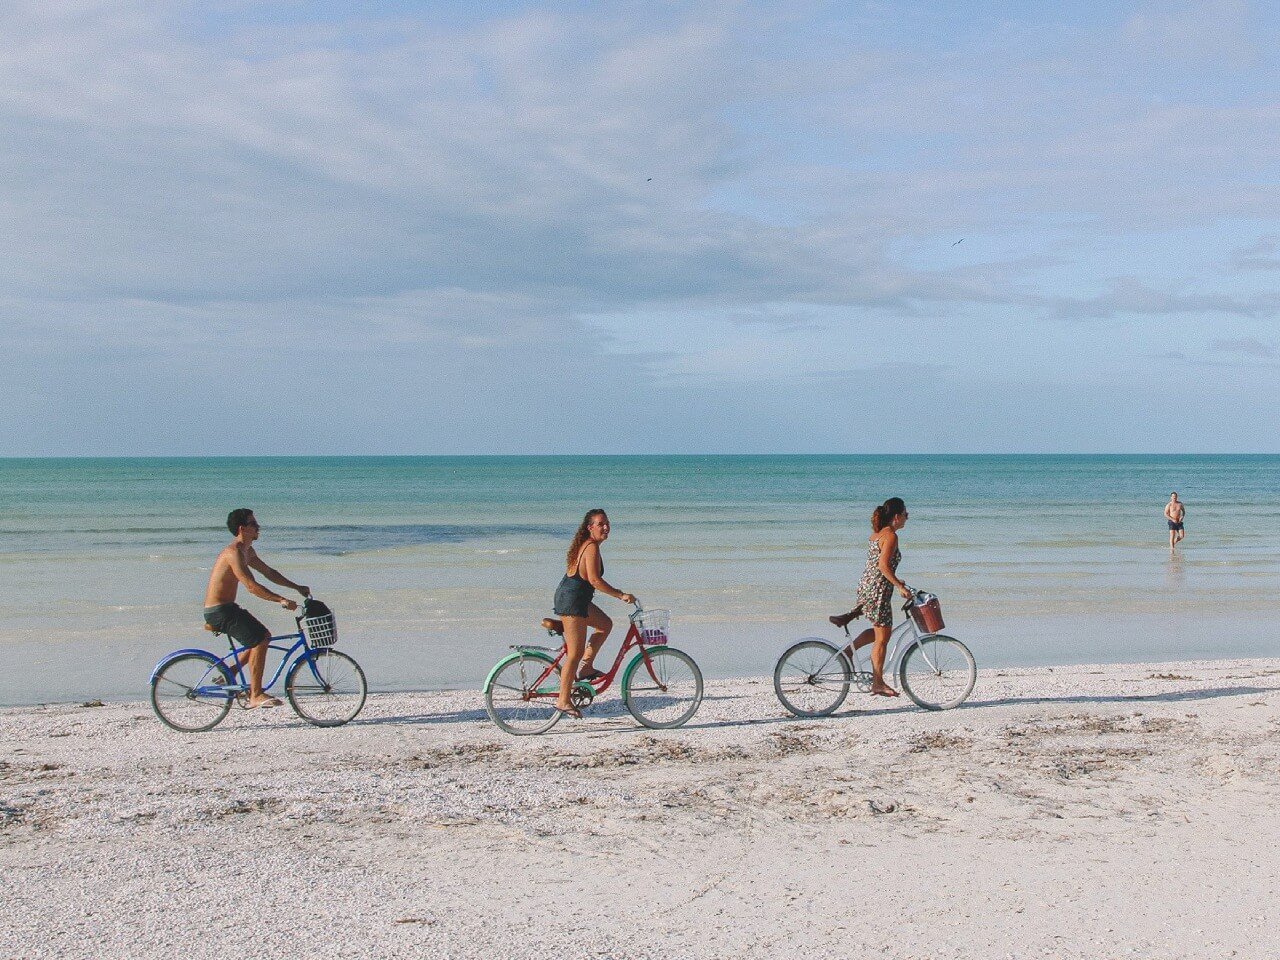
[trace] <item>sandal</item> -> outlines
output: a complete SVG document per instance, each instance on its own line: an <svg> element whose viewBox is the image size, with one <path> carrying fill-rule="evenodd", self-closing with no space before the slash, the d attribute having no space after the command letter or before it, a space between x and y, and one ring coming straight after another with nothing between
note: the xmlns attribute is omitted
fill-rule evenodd
<svg viewBox="0 0 1280 960"><path fill-rule="evenodd" d="M594 668L580 672L577 679L584 682L593 682L605 676L604 672Z"/></svg>
<svg viewBox="0 0 1280 960"><path fill-rule="evenodd" d="M557 704L553 704L553 709L559 713L577 719L582 719L582 715L576 706L563 707Z"/></svg>

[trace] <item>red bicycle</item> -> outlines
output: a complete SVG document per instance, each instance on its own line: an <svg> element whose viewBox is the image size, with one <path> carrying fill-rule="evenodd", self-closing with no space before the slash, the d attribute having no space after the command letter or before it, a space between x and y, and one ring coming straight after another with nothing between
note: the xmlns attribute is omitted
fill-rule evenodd
<svg viewBox="0 0 1280 960"><path fill-rule="evenodd" d="M630 616L630 627L611 669L591 682L578 680L573 687L572 703L584 712L612 683L629 651L636 651L622 670L620 685L623 703L641 725L659 730L682 726L695 714L703 697L703 676L691 656L668 645L668 610L645 610L638 606ZM563 715L554 708L560 689L560 664L566 653L563 643L558 649L534 645L518 645L489 672L484 688L486 713L502 730L514 735L533 735L547 732ZM563 621L546 617L540 623L550 636L563 636Z"/></svg>

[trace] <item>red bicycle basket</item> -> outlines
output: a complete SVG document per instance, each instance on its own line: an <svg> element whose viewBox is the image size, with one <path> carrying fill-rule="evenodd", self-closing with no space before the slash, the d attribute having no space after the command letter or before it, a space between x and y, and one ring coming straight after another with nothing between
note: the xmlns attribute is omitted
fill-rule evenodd
<svg viewBox="0 0 1280 960"><path fill-rule="evenodd" d="M940 632L945 626L941 610L940 602L936 596L930 594L924 596L921 602L917 602L911 609L910 613L916 625L922 633L931 634Z"/></svg>

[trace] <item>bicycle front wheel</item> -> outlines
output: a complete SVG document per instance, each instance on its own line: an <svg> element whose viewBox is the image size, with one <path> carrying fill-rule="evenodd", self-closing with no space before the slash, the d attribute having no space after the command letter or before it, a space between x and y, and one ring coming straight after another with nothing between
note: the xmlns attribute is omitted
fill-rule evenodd
<svg viewBox="0 0 1280 960"><path fill-rule="evenodd" d="M683 725L695 714L703 698L703 677L695 661L684 652L668 647L647 647L648 665L642 652L628 664L621 686L621 694L625 704L637 721L648 728L669 729Z"/></svg>
<svg viewBox="0 0 1280 960"><path fill-rule="evenodd" d="M151 683L150 698L153 709L161 721L174 730L191 733L209 731L225 718L231 707L232 695L228 692L220 692L218 688L231 685L233 681L226 667L212 654L193 654L175 657L157 671Z"/></svg>
<svg viewBox="0 0 1280 960"><path fill-rule="evenodd" d="M553 727L562 715L553 708L559 697L560 672L558 667L552 668L545 678L538 682L552 665L549 659L529 653L521 653L510 657L499 665L491 675L485 689L485 709L491 720L503 731L518 736L541 734Z"/></svg>
<svg viewBox="0 0 1280 960"><path fill-rule="evenodd" d="M773 677L775 694L782 705L795 716L805 718L821 717L831 714L843 704L850 690L852 669L847 657L826 641L812 639L799 641L786 650L776 664Z"/></svg>
<svg viewBox="0 0 1280 960"><path fill-rule="evenodd" d="M357 716L365 703L367 692L367 682L362 670L355 660L346 654L331 648L313 649L294 662L287 675L285 689L288 700L299 717L312 724L321 727L335 727L345 724Z"/></svg>
<svg viewBox="0 0 1280 960"><path fill-rule="evenodd" d="M900 688L920 707L931 710L944 710L959 706L969 696L976 682L976 665L972 654L964 644L954 638L942 635L934 635L921 638L906 651L899 665L898 676Z"/></svg>

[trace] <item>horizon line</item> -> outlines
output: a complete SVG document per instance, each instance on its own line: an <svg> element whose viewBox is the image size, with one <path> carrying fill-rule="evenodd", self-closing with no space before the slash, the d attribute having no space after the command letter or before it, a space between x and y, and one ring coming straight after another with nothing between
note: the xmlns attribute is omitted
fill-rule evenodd
<svg viewBox="0 0 1280 960"><path fill-rule="evenodd" d="M47 455L0 455L0 462L47 460L74 461L115 460L252 460L329 459L546 459L613 459L659 457L677 458L736 457L870 457L893 458L954 457L1279 457L1280 451L1122 451L1072 451L868 452L716 452L694 453L685 452L595 453L406 453L384 454L369 453L219 454L69 454Z"/></svg>

